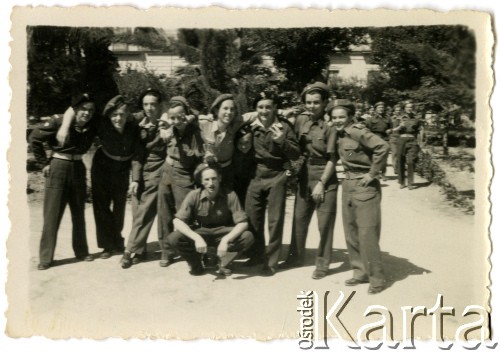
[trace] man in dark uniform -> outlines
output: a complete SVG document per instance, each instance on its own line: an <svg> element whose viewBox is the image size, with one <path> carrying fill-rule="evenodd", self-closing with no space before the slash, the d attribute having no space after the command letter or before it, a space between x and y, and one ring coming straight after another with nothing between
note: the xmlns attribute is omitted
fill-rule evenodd
<svg viewBox="0 0 500 352"><path fill-rule="evenodd" d="M372 116L365 120L364 122L367 128L375 134L382 138L384 141L388 141L389 137L387 132L391 126L391 121L384 115L385 107L385 103L380 101L375 104L375 110ZM387 158L383 164L381 168L382 179L385 181L386 179L386 170Z"/></svg>
<svg viewBox="0 0 500 352"><path fill-rule="evenodd" d="M328 125L324 120L325 108L328 103L329 91L325 83L317 82L306 87L300 96L305 105L307 110L297 117L294 127L304 159L299 175L298 189L296 195L290 249L284 267L298 267L304 265L305 247L310 221L315 210L317 215L320 238L314 271L312 277L317 280L326 276L330 265L337 204L337 192L338 182L335 169L336 132L334 128Z"/></svg>
<svg viewBox="0 0 500 352"><path fill-rule="evenodd" d="M218 273L225 276L231 275L231 270L227 267L239 253L249 248L254 241L252 233L247 230L248 225L247 217L240 204L236 193L221 187L221 181L220 170L212 165L200 164L195 171L195 176L203 187L190 192L180 206L173 220L176 230L168 236L168 241L186 260L191 268L190 273L194 275L203 275L202 255L207 253L209 247L216 247L219 260L219 266Z"/></svg>
<svg viewBox="0 0 500 352"><path fill-rule="evenodd" d="M75 119L70 127L67 142L61 146L56 139L57 132L62 123L62 115L51 116L41 127L35 129L30 135L29 139L33 153L38 162L46 164L42 171L46 178L44 205L44 222L40 246L40 260L38 270L45 270L49 268L53 260L59 227L66 205L69 204L72 217L73 227L72 235L73 249L76 257L81 260L92 261L93 257L89 254L87 240L84 214L86 193L86 169L81 157L89 150L96 134L96 127L91 121L95 108L94 102L86 92L72 99L72 106L76 114ZM53 152L48 159L44 147L45 141Z"/></svg>
<svg viewBox="0 0 500 352"><path fill-rule="evenodd" d="M377 177L389 150L388 144L378 136L372 133L361 123L353 123L354 107L348 100L340 99L332 102L327 109L331 109L331 120L338 132L338 153L345 171L345 179L342 183L342 213L345 236L351 265L353 269L353 277L344 283L348 286L352 286L367 282L370 283L368 294L375 294L384 290L385 282L379 244L381 225L381 188Z"/></svg>
<svg viewBox="0 0 500 352"><path fill-rule="evenodd" d="M389 143L392 163L393 165L394 173L397 174L399 173L398 158L398 154L397 156L398 151L399 135L399 127L401 119L401 107L398 103L394 108L393 114L391 118L391 125L388 131L389 137Z"/></svg>
<svg viewBox="0 0 500 352"><path fill-rule="evenodd" d="M254 177L251 181L247 192L245 208L247 212L251 229L255 237L255 243L247 253L250 257L248 265L263 263L262 271L265 276L273 276L277 269L283 234L284 216L286 197L287 170L290 160L298 159L300 151L296 137L292 127L285 121L279 121L277 115L277 96L271 92L261 92L253 104L258 114L257 119L251 124L253 133L253 144L255 152L256 168ZM266 251L264 229L266 208L268 213L269 243Z"/></svg>
<svg viewBox="0 0 500 352"><path fill-rule="evenodd" d="M407 171L408 183L408 189L412 190L416 188L414 184L414 175L415 165L417 161L420 148L419 147L419 139L421 137L423 121L416 117L413 111L413 102L406 102L404 105L404 112L400 120L400 124L398 128L399 135L398 146L398 180L400 184L400 188L406 187L405 182L405 175Z"/></svg>

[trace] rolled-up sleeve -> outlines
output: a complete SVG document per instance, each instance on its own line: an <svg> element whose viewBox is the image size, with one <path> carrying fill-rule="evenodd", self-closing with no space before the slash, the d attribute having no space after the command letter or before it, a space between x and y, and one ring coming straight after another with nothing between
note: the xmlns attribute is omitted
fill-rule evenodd
<svg viewBox="0 0 500 352"><path fill-rule="evenodd" d="M199 193L195 190L189 193L184 200L181 205L179 209L175 215L175 217L181 220L185 223L187 224L191 223L191 219L192 220L195 213L194 211L196 206L196 199L198 194Z"/></svg>

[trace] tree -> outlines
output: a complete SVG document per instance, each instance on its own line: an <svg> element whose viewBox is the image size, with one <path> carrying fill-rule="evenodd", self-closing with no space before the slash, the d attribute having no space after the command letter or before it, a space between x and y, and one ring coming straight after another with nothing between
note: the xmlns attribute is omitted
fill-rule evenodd
<svg viewBox="0 0 500 352"><path fill-rule="evenodd" d="M85 91L95 95L97 112L101 111L105 103L118 92L113 76L117 66L116 58L108 49L113 32L111 28L62 27L35 26L27 28L28 44L28 104L27 109L29 115L39 116L63 112L66 107L70 105L71 98L74 94Z"/></svg>
<svg viewBox="0 0 500 352"><path fill-rule="evenodd" d="M379 79L369 82L368 91L372 93L377 92L383 92L385 100L395 102L408 98L425 103L425 107L440 111L453 104L457 104L469 108L474 107L475 71L475 53L476 47L474 35L469 29L463 26L416 26L381 28L372 28L368 30L372 41L372 58L374 63L380 66L383 79Z"/></svg>
<svg viewBox="0 0 500 352"><path fill-rule="evenodd" d="M367 40L365 28L281 28L277 29L244 29L243 41L255 52L271 56L276 66L284 70L289 83L287 88L300 92L305 85L315 80L325 80L325 70L329 67L331 55L337 51L344 52L348 50L351 45L365 44Z"/></svg>

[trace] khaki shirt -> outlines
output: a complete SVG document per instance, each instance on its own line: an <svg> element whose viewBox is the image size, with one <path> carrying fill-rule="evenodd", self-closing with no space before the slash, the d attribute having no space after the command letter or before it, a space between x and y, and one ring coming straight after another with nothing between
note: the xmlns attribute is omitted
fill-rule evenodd
<svg viewBox="0 0 500 352"><path fill-rule="evenodd" d="M380 137L373 133L362 124L357 123L346 127L342 133L339 133L338 144L338 154L346 171L357 173L370 173L371 177L376 177L379 173L389 150L388 144Z"/></svg>

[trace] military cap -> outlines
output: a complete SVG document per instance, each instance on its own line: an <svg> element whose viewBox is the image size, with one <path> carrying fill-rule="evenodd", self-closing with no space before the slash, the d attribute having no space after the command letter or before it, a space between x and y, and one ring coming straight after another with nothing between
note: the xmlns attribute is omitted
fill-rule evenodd
<svg viewBox="0 0 500 352"><path fill-rule="evenodd" d="M198 165L193 173L193 176L195 180L198 184L201 184L201 177L204 170L210 169L214 170L219 176L221 175L221 171L219 166L215 163L202 163Z"/></svg>
<svg viewBox="0 0 500 352"><path fill-rule="evenodd" d="M105 106L103 112L103 116L108 116L108 114L110 114L115 110L121 107L122 106L127 104L123 96L119 95L118 95L109 100L108 102Z"/></svg>
<svg viewBox="0 0 500 352"><path fill-rule="evenodd" d="M266 100L272 100L276 106L278 106L280 102L280 99L278 95L272 91L262 91L256 96L253 102L253 106L255 109L259 101Z"/></svg>
<svg viewBox="0 0 500 352"><path fill-rule="evenodd" d="M328 104L325 109L325 110L329 115L333 109L338 108L343 108L347 110L351 113L354 114L355 110L355 106L354 105L350 100L346 99L337 99L328 103Z"/></svg>
<svg viewBox="0 0 500 352"><path fill-rule="evenodd" d="M80 93L72 98L71 106L74 108L75 108L81 104L89 102L92 102L93 104L94 100L93 97L88 93Z"/></svg>
<svg viewBox="0 0 500 352"><path fill-rule="evenodd" d="M157 97L158 101L158 102L162 102L163 98L162 97L162 93L158 90L154 88L148 88L142 92L139 97L139 104L142 109L143 100L146 95L151 95Z"/></svg>
<svg viewBox="0 0 500 352"><path fill-rule="evenodd" d="M374 106L376 109L376 107L382 105L380 106L385 106L385 103L381 101L377 102Z"/></svg>
<svg viewBox="0 0 500 352"><path fill-rule="evenodd" d="M229 100L234 100L233 95L229 94L221 94L214 100L210 107L209 111L215 116L217 113L217 111L216 111L224 101Z"/></svg>
<svg viewBox="0 0 500 352"><path fill-rule="evenodd" d="M174 107L180 104L181 105L185 108L187 114L190 114L191 112L191 108L186 98L182 96L173 96L169 101L168 106L169 108Z"/></svg>
<svg viewBox="0 0 500 352"><path fill-rule="evenodd" d="M319 91L323 98L328 98L329 94L330 94L328 86L324 83L320 82L314 82L314 83L307 85L303 90L300 97L302 102L306 101L305 100L305 95L313 91Z"/></svg>

